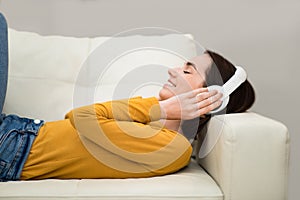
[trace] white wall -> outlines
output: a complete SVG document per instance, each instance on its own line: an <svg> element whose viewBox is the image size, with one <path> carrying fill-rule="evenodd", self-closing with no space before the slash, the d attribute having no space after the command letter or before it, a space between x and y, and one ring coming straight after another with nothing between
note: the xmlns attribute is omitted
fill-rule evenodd
<svg viewBox="0 0 300 200"><path fill-rule="evenodd" d="M283 122L289 127L291 138L291 150L289 200L296 200L300 193L297 183L300 178L300 161L299 157L300 147L300 140L298 124L299 100L299 82L300 66L298 61L300 49L300 1L294 0L267 0L263 1L253 0L204 1L196 0L175 1L171 0L70 0L1 0L0 9L6 16L10 27L20 30L34 31L44 35L53 34L76 36L112 35L131 28L150 26L156 26L174 29L178 31L192 33L200 44L210 49L216 50L235 63L246 67L251 81L254 85L257 93L257 100L252 110Z"/></svg>

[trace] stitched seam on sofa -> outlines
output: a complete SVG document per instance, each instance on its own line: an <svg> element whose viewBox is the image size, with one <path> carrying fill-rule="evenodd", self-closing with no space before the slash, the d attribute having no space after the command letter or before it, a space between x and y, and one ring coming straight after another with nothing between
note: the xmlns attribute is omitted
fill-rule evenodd
<svg viewBox="0 0 300 200"><path fill-rule="evenodd" d="M233 156L234 150L236 146L235 147L236 142L235 142L236 137L236 133L235 132L233 128L232 130L232 124L226 120L226 117L224 117L224 119L223 123L227 125L226 127L230 129L230 131L228 132L232 133L234 139L232 141L231 139L229 140L230 144L230 158L229 156L230 161L229 164L230 162L229 172L228 170L229 175L227 177L229 182L227 184L229 188L228 189L228 197L227 199L225 192L224 194L225 200L232 200L232 193L233 193L232 189L233 179L232 175L234 170L233 169ZM225 140L224 140L225 142L227 141ZM226 174L225 175L226 177Z"/></svg>
<svg viewBox="0 0 300 200"><path fill-rule="evenodd" d="M233 162L234 158L233 160L234 155L233 155L235 147L236 147L235 144L237 143L232 143L232 145L230 157L231 158L230 163L231 167L230 165L230 169L229 173L231 174L229 174L230 178L229 193L229 200L233 199L232 198L232 193L233 193L232 189L233 179L232 174L233 174L232 172L234 171L233 166L234 168ZM235 134L235 132L231 132L234 134Z"/></svg>
<svg viewBox="0 0 300 200"><path fill-rule="evenodd" d="M216 166L217 169L216 170L217 175L215 177L205 169L205 167L202 168L208 173L218 186L220 190L222 193L223 199L225 196L225 192L222 186L222 179L224 180L224 179L220 174L224 175L223 174L225 173L221 173L220 170L220 166L218 162L217 157L214 157L214 163L217 163ZM223 130L226 124L227 129L228 127L232 130L230 123L226 122L225 118L225 114L223 117L222 115L220 120L220 117L215 117L215 120L222 124L222 130L221 128L222 134L220 137L225 137L225 139L222 141L226 141L226 137L224 136L223 131ZM218 147L217 146L217 143L216 146L214 148ZM200 165L202 166L201 163ZM225 184L226 186L226 183Z"/></svg>
<svg viewBox="0 0 300 200"><path fill-rule="evenodd" d="M285 135L286 133L285 152L285 158L286 156L285 165L285 184L284 195L284 199L288 200L286 199L288 199L287 195L288 196L287 192L288 190L288 181L289 169L290 155L289 151L290 153L290 138L289 133L286 127Z"/></svg>
<svg viewBox="0 0 300 200"><path fill-rule="evenodd" d="M0 198L7 199L16 199L14 198L23 199L29 199L27 200L36 199L49 199L62 198L71 199L76 198L77 200L84 199L97 199L102 198L100 199L105 199L110 200L108 199L115 200L124 199L131 200L135 199L144 200L149 200L162 199L169 200L178 199L189 200L189 199L193 200L197 199L198 200L203 198L206 200L223 200L223 198L222 196L210 197L205 197L193 196L189 197L183 196L178 197L154 196L73 196L69 195L71 196L0 196Z"/></svg>
<svg viewBox="0 0 300 200"><path fill-rule="evenodd" d="M71 80L73 81L68 80L64 80L55 78L43 77L35 77L23 76L9 75L9 79L19 79L38 80L36 81L44 80L42 81L46 80L54 82L61 82L73 85L77 85L87 87L91 87L97 85L101 85L98 83L91 83L85 84L77 82L76 81L78 80ZM114 86L117 84L113 83L105 83L102 85L107 86Z"/></svg>
<svg viewBox="0 0 300 200"><path fill-rule="evenodd" d="M43 80L47 80L54 81L63 82L67 83L74 84L76 80L73 81L60 79L55 78L43 77L35 77L25 76L9 75L9 78L18 79L25 79L40 80L38 81Z"/></svg>

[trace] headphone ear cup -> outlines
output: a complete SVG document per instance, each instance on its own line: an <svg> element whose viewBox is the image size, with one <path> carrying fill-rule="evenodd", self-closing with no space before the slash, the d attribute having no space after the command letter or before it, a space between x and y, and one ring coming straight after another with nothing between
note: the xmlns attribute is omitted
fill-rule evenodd
<svg viewBox="0 0 300 200"><path fill-rule="evenodd" d="M214 85L206 87L208 88L208 91L216 90L224 95L223 96L222 99L221 97L222 103L219 107L214 110L211 111L207 114L211 114L219 112L225 108L229 102L229 96L226 95L224 91L224 88L221 86L217 85Z"/></svg>
<svg viewBox="0 0 300 200"><path fill-rule="evenodd" d="M223 87L218 85L212 85L207 87L208 91L211 91L216 90L221 93L224 94Z"/></svg>

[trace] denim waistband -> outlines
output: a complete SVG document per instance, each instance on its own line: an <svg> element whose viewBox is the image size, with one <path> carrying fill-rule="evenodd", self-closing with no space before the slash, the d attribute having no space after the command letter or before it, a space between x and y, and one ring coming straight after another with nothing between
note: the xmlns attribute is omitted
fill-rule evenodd
<svg viewBox="0 0 300 200"><path fill-rule="evenodd" d="M40 128L44 123L44 120L26 118L15 115L7 115L1 114L0 119L0 177L0 181L19 180L21 175L22 170L25 163L29 154L32 144L37 135Z"/></svg>

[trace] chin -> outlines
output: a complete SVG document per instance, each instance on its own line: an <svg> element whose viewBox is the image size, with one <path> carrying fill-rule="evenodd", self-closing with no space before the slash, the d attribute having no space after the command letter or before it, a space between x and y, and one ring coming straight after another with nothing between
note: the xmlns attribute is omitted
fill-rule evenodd
<svg viewBox="0 0 300 200"><path fill-rule="evenodd" d="M159 91L159 96L160 100L164 100L174 96L174 93L167 89L163 88Z"/></svg>

